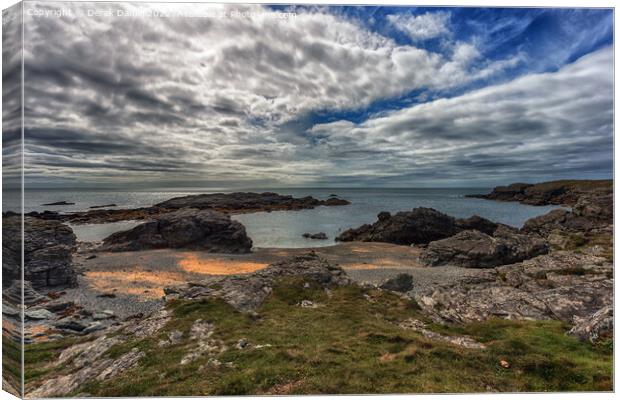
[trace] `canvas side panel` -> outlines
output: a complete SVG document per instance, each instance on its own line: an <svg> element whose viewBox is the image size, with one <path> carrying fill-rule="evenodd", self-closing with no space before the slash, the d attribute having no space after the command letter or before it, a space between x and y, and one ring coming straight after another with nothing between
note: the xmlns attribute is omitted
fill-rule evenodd
<svg viewBox="0 0 620 400"><path fill-rule="evenodd" d="M23 31L22 2L3 11L2 19L3 27L2 33L3 83L2 98L3 102L2 121L2 202L3 206L2 227L2 274L3 360L2 389L19 397L22 392L22 345L22 321L21 312L23 301L23 283L22 279L23 253L22 233L23 229L22 203L23 189L22 171L23 163L22 111L23 43L22 37Z"/></svg>

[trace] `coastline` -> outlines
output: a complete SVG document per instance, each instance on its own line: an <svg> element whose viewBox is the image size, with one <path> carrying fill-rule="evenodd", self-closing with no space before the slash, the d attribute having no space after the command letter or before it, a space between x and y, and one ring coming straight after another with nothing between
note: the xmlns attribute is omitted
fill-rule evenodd
<svg viewBox="0 0 620 400"><path fill-rule="evenodd" d="M71 283L67 287L47 288L45 281L33 279L27 290L34 303L26 308L27 344L32 349L50 342L79 340L88 343L77 351L73 345L62 351L88 353L97 341L117 337L115 332L146 329L165 315L155 333L175 319L168 314L173 304L203 304L221 300L243 313L261 313L261 306L283 282L295 283L284 291L298 298L279 318L286 318L297 307L320 308L329 303L332 294L318 301L305 299L295 279L309 279L322 286L329 275L340 289L325 286L325 293L358 293L348 300L356 307L365 307L363 301L373 302L377 292L395 295L405 301L418 322L399 321L402 326L426 326L431 323L450 331L452 326L468 327L477 321L489 324L497 317L521 321L558 320L571 326L570 333L584 343L609 337L609 303L613 277L608 253L610 233L608 192L593 191L582 196L570 210L558 209L527 221L521 229L500 224L475 215L468 218L455 218L429 208L416 208L394 214L381 212L374 223L352 228L339 237L344 241L331 246L307 248L272 248L254 247L243 226L209 206L205 209L186 207L162 214L127 231L115 233L101 242L77 242L70 228L55 219L27 217L26 227L32 231L35 246L62 243L64 257L47 267L60 274L55 280ZM76 388L88 382L65 371L65 378L48 376L39 390L29 393L46 396L70 393L56 385L56 379L69 379ZM384 305L388 314L395 311L391 300ZM439 333L423 328L423 332L435 337ZM91 373L101 373L95 362ZM455 336L456 343L471 343ZM121 335L128 344L134 339ZM5 335L13 328L5 324ZM140 357L124 368L132 368Z"/></svg>

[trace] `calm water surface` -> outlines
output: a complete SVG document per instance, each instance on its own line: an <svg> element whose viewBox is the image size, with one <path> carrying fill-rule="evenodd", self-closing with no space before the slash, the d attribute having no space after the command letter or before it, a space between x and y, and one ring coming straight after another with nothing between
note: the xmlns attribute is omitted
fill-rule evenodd
<svg viewBox="0 0 620 400"><path fill-rule="evenodd" d="M476 214L494 221L520 228L527 219L544 214L557 207L553 206L530 206L512 202L498 202L480 199L465 198L465 194L488 193L491 188L443 189L307 189L247 189L247 191L272 191L297 197L310 196L326 200L332 193L352 202L351 206L319 207L311 210L264 212L232 216L234 219L244 224L256 247L278 247L282 248L327 246L335 244L334 238L345 229L376 221L376 215L382 211L396 212L410 210L415 207L430 207L456 217L467 217ZM87 210L91 206L115 203L120 208L131 208L149 206L173 197L210 192L206 191L97 191L80 190L74 191L48 190L26 191L24 206L26 212L33 211L53 210L62 212ZM131 228L140 222L124 221L119 223L76 225L72 226L79 240L100 240L114 232ZM306 233L326 232L328 240L312 240L303 238L301 234ZM75 202L70 206L41 206L45 204L59 201ZM3 211L12 210L11 204L3 204Z"/></svg>

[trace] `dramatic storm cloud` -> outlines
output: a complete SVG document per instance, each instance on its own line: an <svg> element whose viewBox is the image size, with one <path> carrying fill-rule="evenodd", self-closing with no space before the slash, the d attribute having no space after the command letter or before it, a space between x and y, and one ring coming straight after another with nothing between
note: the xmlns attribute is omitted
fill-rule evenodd
<svg viewBox="0 0 620 400"><path fill-rule="evenodd" d="M278 7L163 4L50 3L32 4L25 22L25 134L26 180L33 185L121 185L125 184L218 186L357 185L476 185L520 179L529 181L561 177L608 177L612 172L612 88L611 11L583 11L583 15L555 15L564 11L497 11L497 16L481 12L463 15L456 9ZM531 37L542 37L547 25L555 38L542 40L532 48ZM548 52L549 58L538 55L556 44L564 51Z"/></svg>

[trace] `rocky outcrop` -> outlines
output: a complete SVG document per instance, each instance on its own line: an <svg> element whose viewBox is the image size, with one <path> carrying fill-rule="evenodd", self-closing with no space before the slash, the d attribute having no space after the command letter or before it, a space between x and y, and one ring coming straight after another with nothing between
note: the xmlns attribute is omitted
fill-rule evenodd
<svg viewBox="0 0 620 400"><path fill-rule="evenodd" d="M191 282L185 285L165 288L167 298L191 299L208 298L220 298L238 310L245 312L253 311L261 304L271 292L276 279L287 276L297 276L309 281L317 283L326 288L349 284L350 280L344 271L339 267L333 265L312 252L304 255L289 258L272 264L262 270L246 275L236 275L211 278L202 282Z"/></svg>
<svg viewBox="0 0 620 400"><path fill-rule="evenodd" d="M295 198L289 195L280 195L276 193L268 192L263 193L241 192L234 193L223 193L192 195L174 198L161 203L156 204L155 207L166 209L178 209L188 207L199 209L211 209L226 212L244 211L244 212L306 209L324 205L329 206L346 205L351 203L343 199L335 198L330 198L326 200L319 200L309 196L301 198Z"/></svg>
<svg viewBox="0 0 620 400"><path fill-rule="evenodd" d="M55 220L74 223L97 223L116 222L126 220L141 220L154 218L160 215L184 208L207 209L229 214L247 213L263 211L294 210L310 209L320 206L338 206L351 204L348 200L332 197L325 200L321 200L308 196L301 198L269 192L264 193L238 192L236 193L225 193L203 194L173 198L150 207L144 207L132 209L100 209L100 208L116 206L112 204L90 207L90 210L81 212L59 213L54 211L30 212L26 216L48 220ZM4 216L13 216L17 214L5 211Z"/></svg>
<svg viewBox="0 0 620 400"><path fill-rule="evenodd" d="M57 368L62 367L64 373L41 382L34 387L26 387L27 397L39 398L50 397L63 397L75 390L87 382L104 382L136 366L146 354L137 348L133 348L119 357L113 358L106 352L113 346L137 338L151 336L160 331L170 319L169 312L163 308L162 310L148 317L138 321L128 321L92 335L91 340L72 345L63 350L57 360L50 363L49 368Z"/></svg>
<svg viewBox="0 0 620 400"><path fill-rule="evenodd" d="M428 243L432 241L451 236L458 232L454 218L430 208L416 208L409 212L399 212L393 215L384 211L378 215L378 221L371 225L365 224L358 228L347 230L337 237L336 241L357 241L382 242L405 245Z"/></svg>
<svg viewBox="0 0 620 400"><path fill-rule="evenodd" d="M431 242L421 255L420 260L428 266L451 265L476 268L488 268L522 261L548 252L547 242L539 238L517 233L504 227L498 227L492 236L482 232L473 230L463 231L449 238Z"/></svg>
<svg viewBox="0 0 620 400"><path fill-rule="evenodd" d="M354 229L349 229L336 238L337 241L354 241L383 242L403 245L420 244L425 244L452 236L465 229L480 229L486 232L493 232L498 225L486 219L476 216L466 219L457 219L442 213L434 209L420 207L408 212L399 212L393 215L388 212L383 212L378 215L378 221L371 225L366 224Z"/></svg>
<svg viewBox="0 0 620 400"><path fill-rule="evenodd" d="M32 288L39 289L67 286L74 286L77 281L72 262L72 253L76 245L76 238L71 228L57 221L48 221L24 216L24 279L31 282ZM21 278L21 220L19 216L3 218L3 286L10 286L13 281Z"/></svg>
<svg viewBox="0 0 620 400"><path fill-rule="evenodd" d="M487 194L469 195L467 197L483 198L492 200L503 201L515 201L532 205L560 205L575 206L581 198L592 197L605 196L613 191L613 182L610 180L563 180L559 181L544 182L536 184L516 183L506 186L500 186L493 189L491 193Z"/></svg>
<svg viewBox="0 0 620 400"><path fill-rule="evenodd" d="M2 295L4 301L7 301L12 304L23 304L27 306L42 302L45 298L33 288L31 282L27 281L22 281L18 279L13 281L11 285L6 289L3 290Z"/></svg>
<svg viewBox="0 0 620 400"><path fill-rule="evenodd" d="M604 258L570 252L556 252L514 264L479 271L476 275L464 277L458 282L438 285L411 294L425 313L438 323L467 323L497 317L512 319L557 319L573 325L575 318L588 318L604 307L613 307L613 265Z"/></svg>
<svg viewBox="0 0 620 400"><path fill-rule="evenodd" d="M580 193L580 197L576 201L571 210L560 209L552 211L544 215L529 219L522 228L521 232L530 235L537 235L546 239L555 249L572 249L597 246L599 253L604 254L611 258L613 252L612 248L613 242L613 192L601 189L593 191Z"/></svg>
<svg viewBox="0 0 620 400"><path fill-rule="evenodd" d="M426 324L419 320L412 318L410 318L398 324L401 328L415 331L421 334L425 337L432 340L447 342L459 347L471 349L486 349L485 345L467 336L451 336L438 333L428 329Z"/></svg>
<svg viewBox="0 0 620 400"><path fill-rule="evenodd" d="M224 214L210 210L202 210L187 208L158 216L154 221L142 224L130 230L115 233L104 239L100 251L134 251L163 248L180 248L222 253L248 253L252 246L252 241L247 235L243 225Z"/></svg>
<svg viewBox="0 0 620 400"><path fill-rule="evenodd" d="M593 229L595 225L592 221L584 217L579 216L570 211L562 209L558 209L543 215L532 218L526 221L521 230L524 234L536 234L545 237L549 236L553 231L560 231L577 233L581 233L589 231Z"/></svg>

